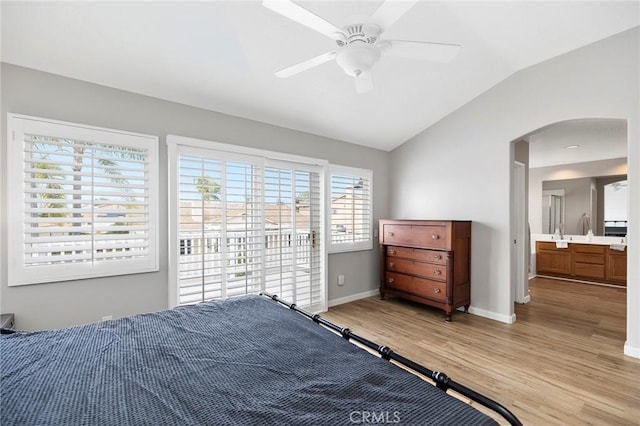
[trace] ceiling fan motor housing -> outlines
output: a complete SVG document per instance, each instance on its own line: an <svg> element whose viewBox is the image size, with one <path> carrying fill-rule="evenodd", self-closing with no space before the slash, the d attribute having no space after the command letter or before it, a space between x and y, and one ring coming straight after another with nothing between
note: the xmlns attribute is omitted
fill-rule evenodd
<svg viewBox="0 0 640 426"><path fill-rule="evenodd" d="M375 24L364 23L362 24L351 25L343 28L342 39L335 40L340 48L337 52L336 59L337 64L342 68L347 75L354 77L359 76L362 72L370 70L380 57L380 50L374 46L381 31L380 27Z"/></svg>

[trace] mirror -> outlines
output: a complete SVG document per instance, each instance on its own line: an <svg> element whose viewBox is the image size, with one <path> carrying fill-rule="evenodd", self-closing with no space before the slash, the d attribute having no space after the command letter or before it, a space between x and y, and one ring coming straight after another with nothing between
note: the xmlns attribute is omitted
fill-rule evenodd
<svg viewBox="0 0 640 426"><path fill-rule="evenodd" d="M623 237L627 235L627 214L628 210L627 203L628 199L627 188L627 179L606 184L604 187L604 236L616 236Z"/></svg>
<svg viewBox="0 0 640 426"><path fill-rule="evenodd" d="M542 233L554 234L557 230L564 235L586 235L590 228L595 236L626 236L627 210L626 174L617 176L589 177L571 179L542 181Z"/></svg>
<svg viewBox="0 0 640 426"><path fill-rule="evenodd" d="M542 233L553 234L564 234L564 229L565 219L564 215L565 207L565 191L562 189L558 190L543 190L542 210L542 219L543 223L542 228Z"/></svg>

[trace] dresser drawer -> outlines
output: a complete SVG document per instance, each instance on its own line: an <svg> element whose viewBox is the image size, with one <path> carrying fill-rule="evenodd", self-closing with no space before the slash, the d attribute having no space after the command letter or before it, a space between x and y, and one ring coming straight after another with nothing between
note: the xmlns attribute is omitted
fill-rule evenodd
<svg viewBox="0 0 640 426"><path fill-rule="evenodd" d="M446 265L428 263L407 259L395 257L388 257L386 266L388 271L398 272L411 275L414 275L440 281L447 281L447 270Z"/></svg>
<svg viewBox="0 0 640 426"><path fill-rule="evenodd" d="M446 226L420 225L394 224L383 224L382 229L382 244L421 247L439 249L448 249L447 229Z"/></svg>
<svg viewBox="0 0 640 426"><path fill-rule="evenodd" d="M440 264L447 264L447 253L439 251L421 249L417 249L405 247L391 246L385 246L387 251L387 256L392 257L390 256L417 260Z"/></svg>
<svg viewBox="0 0 640 426"><path fill-rule="evenodd" d="M446 283L397 273L387 272L385 275L385 285L398 290L424 297L440 301L446 302L447 298L447 288Z"/></svg>

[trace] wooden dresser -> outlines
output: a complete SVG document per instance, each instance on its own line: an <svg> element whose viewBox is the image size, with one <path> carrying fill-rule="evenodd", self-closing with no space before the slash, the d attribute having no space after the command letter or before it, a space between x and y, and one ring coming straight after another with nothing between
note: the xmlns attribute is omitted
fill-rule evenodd
<svg viewBox="0 0 640 426"><path fill-rule="evenodd" d="M445 310L447 321L451 321L452 310L463 305L467 313L470 303L470 265L471 221L394 220L380 220L379 225L381 297L384 298L387 294L404 298Z"/></svg>

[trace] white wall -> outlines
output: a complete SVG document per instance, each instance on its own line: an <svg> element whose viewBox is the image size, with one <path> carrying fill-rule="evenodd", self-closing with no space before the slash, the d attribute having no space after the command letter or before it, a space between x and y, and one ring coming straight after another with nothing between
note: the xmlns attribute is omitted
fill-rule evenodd
<svg viewBox="0 0 640 426"><path fill-rule="evenodd" d="M604 213L604 220L611 221L623 221L627 220L627 202L628 194L627 187L623 186L616 188L614 184L609 184L604 187L605 204Z"/></svg>
<svg viewBox="0 0 640 426"><path fill-rule="evenodd" d="M390 168L391 182L390 196L392 217L402 218L449 219L469 219L474 221L472 229L472 312L508 322L512 318L513 305L510 301L510 186L513 155L511 142L540 128L566 120L586 118L614 118L627 120L630 206L629 227L629 259L640 259L640 197L632 195L640 193L639 53L640 47L640 30L636 28L523 70L500 83L392 152ZM627 340L624 352L640 357L640 262L630 261L628 267Z"/></svg>
<svg viewBox="0 0 640 426"><path fill-rule="evenodd" d="M2 129L6 128L7 113L11 112L160 136L160 272L154 273L16 287L8 287L6 269L7 262L6 221L7 214L6 195L6 133L2 133L1 161L0 220L0 311L16 313L16 327L28 330L60 327L99 320L104 315L124 316L135 313L165 309L168 304L167 231L167 153L164 136L172 134L326 159L333 163L373 170L374 206L374 223L388 216L388 152L381 151L227 115L161 100L7 64L1 64L1 101ZM379 259L377 243L373 250L329 255L328 288L330 300L344 298L378 289ZM337 274L345 274L346 286L337 287Z"/></svg>
<svg viewBox="0 0 640 426"><path fill-rule="evenodd" d="M545 181L569 179L606 176L623 175L627 174L627 158L618 158L580 163L534 168L529 169L529 219L532 233L542 233L541 225L542 221L542 182ZM567 228L567 233L574 233L573 228Z"/></svg>

